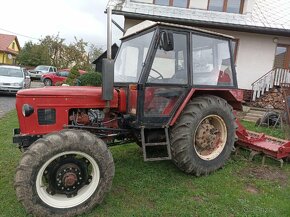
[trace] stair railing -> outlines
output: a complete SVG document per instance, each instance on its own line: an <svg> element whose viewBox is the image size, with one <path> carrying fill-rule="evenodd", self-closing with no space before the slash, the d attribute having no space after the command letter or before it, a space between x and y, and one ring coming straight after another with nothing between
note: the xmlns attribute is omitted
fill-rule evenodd
<svg viewBox="0 0 290 217"><path fill-rule="evenodd" d="M258 79L254 82L252 84L253 95L252 100L255 101L256 99L261 97L264 93L268 91L275 86L276 87L280 87L281 85L281 83L289 83L290 81L290 69L280 68L274 68Z"/></svg>

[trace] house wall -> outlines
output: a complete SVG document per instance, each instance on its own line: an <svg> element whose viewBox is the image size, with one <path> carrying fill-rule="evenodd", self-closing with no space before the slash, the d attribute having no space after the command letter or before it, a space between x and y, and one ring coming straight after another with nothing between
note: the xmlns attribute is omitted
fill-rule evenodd
<svg viewBox="0 0 290 217"><path fill-rule="evenodd" d="M0 52L0 63L3 64L15 64L15 62L16 56L14 55L13 54L11 59L8 58L8 54L6 53Z"/></svg>
<svg viewBox="0 0 290 217"><path fill-rule="evenodd" d="M11 50L16 51L14 52L19 52L20 49L19 48L17 45L17 43L15 39L9 46L8 48ZM14 50L13 47L13 42L15 46L14 45Z"/></svg>
<svg viewBox="0 0 290 217"><path fill-rule="evenodd" d="M273 38L277 38L277 36L257 34L231 31L212 29L208 29L210 30L226 34L231 35L239 39L239 44L238 48L236 66L238 82L239 88L248 89L252 89L251 84L269 71L273 68L276 48L277 44L273 42ZM141 22L140 20L125 19L125 29L126 29ZM290 44L290 37L278 37L278 42L280 44Z"/></svg>
<svg viewBox="0 0 290 217"><path fill-rule="evenodd" d="M238 51L237 52L236 68L239 87L245 89L252 89L251 84L272 69L273 69L276 50L277 44L273 42L273 38L278 38L278 43L286 44L290 44L290 38L284 37L279 37L271 35L266 35L249 33L230 31L221 30L213 29L208 29L213 31L231 35L239 39Z"/></svg>
<svg viewBox="0 0 290 217"><path fill-rule="evenodd" d="M208 4L208 0L191 0L189 6L189 8L202 9L207 10Z"/></svg>

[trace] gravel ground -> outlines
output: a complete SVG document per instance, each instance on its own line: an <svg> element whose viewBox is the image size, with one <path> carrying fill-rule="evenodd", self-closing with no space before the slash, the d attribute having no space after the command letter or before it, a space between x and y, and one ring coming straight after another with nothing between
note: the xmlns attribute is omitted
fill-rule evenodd
<svg viewBox="0 0 290 217"><path fill-rule="evenodd" d="M2 117L8 112L14 109L15 109L15 103L16 99L15 95L11 94L0 94L0 118ZM34 80L31 84L31 88L43 87L43 83L35 81Z"/></svg>

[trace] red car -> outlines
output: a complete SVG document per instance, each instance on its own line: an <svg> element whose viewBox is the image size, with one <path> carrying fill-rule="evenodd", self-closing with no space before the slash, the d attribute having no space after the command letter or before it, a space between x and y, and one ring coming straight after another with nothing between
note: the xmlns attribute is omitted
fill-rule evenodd
<svg viewBox="0 0 290 217"><path fill-rule="evenodd" d="M70 69L63 69L54 73L50 73L42 75L41 79L43 82L45 86L53 86L57 84L57 83L61 85L61 84L65 83L64 82L67 78L70 72ZM81 75L87 72L83 70L79 70L79 72Z"/></svg>

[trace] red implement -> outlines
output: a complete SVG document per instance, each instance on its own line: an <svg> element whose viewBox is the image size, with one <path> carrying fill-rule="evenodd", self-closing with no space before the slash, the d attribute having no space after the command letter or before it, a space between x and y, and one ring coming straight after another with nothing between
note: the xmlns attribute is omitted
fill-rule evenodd
<svg viewBox="0 0 290 217"><path fill-rule="evenodd" d="M290 141L280 139L273 137L271 137L261 133L258 133L246 130L237 119L236 124L237 122L238 128L236 132L238 139L237 144L241 146L261 153L279 160L288 157L290 157Z"/></svg>

